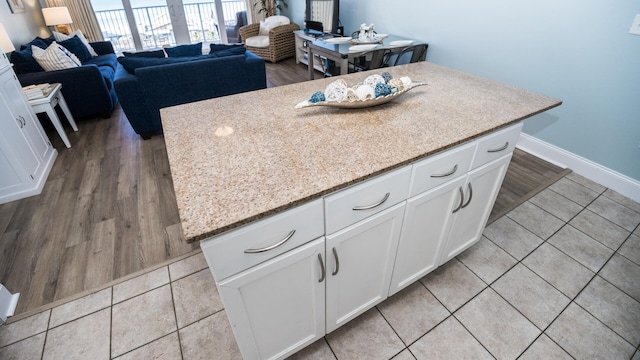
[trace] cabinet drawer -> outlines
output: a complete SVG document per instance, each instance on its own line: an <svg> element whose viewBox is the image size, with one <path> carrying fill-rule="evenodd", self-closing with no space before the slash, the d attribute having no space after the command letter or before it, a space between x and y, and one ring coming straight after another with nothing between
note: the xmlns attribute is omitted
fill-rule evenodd
<svg viewBox="0 0 640 360"><path fill-rule="evenodd" d="M363 183L338 192L325 198L325 204L326 234L330 234L345 227L385 209L390 207L406 199L408 194L411 172L411 168L409 166L367 181Z"/></svg>
<svg viewBox="0 0 640 360"><path fill-rule="evenodd" d="M460 176L464 175L469 171L473 158L476 147L476 142L471 142L446 151L414 164L414 168L411 183L411 189L408 196L411 197L445 183Z"/></svg>
<svg viewBox="0 0 640 360"><path fill-rule="evenodd" d="M490 162L510 153L515 149L523 124L524 123L520 122L507 128L479 139L477 148L472 167L474 169Z"/></svg>
<svg viewBox="0 0 640 360"><path fill-rule="evenodd" d="M324 234L323 207L322 198L312 202L256 222L236 230L202 241L201 246L204 255L216 281L220 281L228 277L317 238Z"/></svg>

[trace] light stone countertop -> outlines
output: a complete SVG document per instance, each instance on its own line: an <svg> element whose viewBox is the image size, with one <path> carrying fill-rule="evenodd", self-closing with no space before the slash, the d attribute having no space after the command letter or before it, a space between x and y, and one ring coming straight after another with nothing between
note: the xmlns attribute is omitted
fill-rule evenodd
<svg viewBox="0 0 640 360"><path fill-rule="evenodd" d="M394 78L408 76L414 81L426 81L429 85L416 88L387 104L363 109L341 109L326 107L294 109L296 104L309 98L314 91L322 90L337 78L330 78L234 95L161 109L164 134L179 211L185 238L189 242L197 241L304 203L366 179L410 163L560 105L559 100L426 62L387 68ZM350 74L342 77L349 85L360 82L370 74L381 74L383 69L369 72Z"/></svg>

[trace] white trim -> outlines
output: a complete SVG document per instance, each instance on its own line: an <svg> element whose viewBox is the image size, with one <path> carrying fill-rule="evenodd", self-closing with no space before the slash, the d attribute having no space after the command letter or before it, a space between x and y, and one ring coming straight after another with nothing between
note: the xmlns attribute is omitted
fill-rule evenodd
<svg viewBox="0 0 640 360"><path fill-rule="evenodd" d="M525 133L521 133L517 148L527 152L549 162L561 167L570 169L578 174L583 176L638 202L640 202L640 181L631 178L594 162L536 138Z"/></svg>

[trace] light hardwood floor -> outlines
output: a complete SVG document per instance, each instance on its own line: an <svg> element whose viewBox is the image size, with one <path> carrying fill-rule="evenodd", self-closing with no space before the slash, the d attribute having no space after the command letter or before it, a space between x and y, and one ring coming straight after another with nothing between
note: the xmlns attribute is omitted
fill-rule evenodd
<svg viewBox="0 0 640 360"><path fill-rule="evenodd" d="M12 292L21 292L16 315L84 291L100 287L114 280L196 250L198 244L187 244L183 238L163 136L157 136L145 141L133 132L122 110L118 107L110 119L91 119L78 122L79 132L66 128L73 148L66 149L56 132L48 127L48 133L59 154L41 195L0 205L0 282ZM527 154L517 151L494 212L494 218L521 200L542 189L558 178L562 170ZM273 87L303 81L307 78L306 67L289 59L276 64L267 63L268 86Z"/></svg>

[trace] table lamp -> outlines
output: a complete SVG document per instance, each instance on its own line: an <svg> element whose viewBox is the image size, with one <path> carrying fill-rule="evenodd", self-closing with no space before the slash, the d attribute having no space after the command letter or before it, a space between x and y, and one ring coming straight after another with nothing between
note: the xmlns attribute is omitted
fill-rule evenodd
<svg viewBox="0 0 640 360"><path fill-rule="evenodd" d="M51 7L47 8L43 8L42 10L46 26L55 26L56 31L69 35L70 31L68 24L72 23L71 17L67 7Z"/></svg>
<svg viewBox="0 0 640 360"><path fill-rule="evenodd" d="M3 53L7 53L11 52L15 50L15 48L6 31L3 25L0 22L0 48L1 46Z"/></svg>

